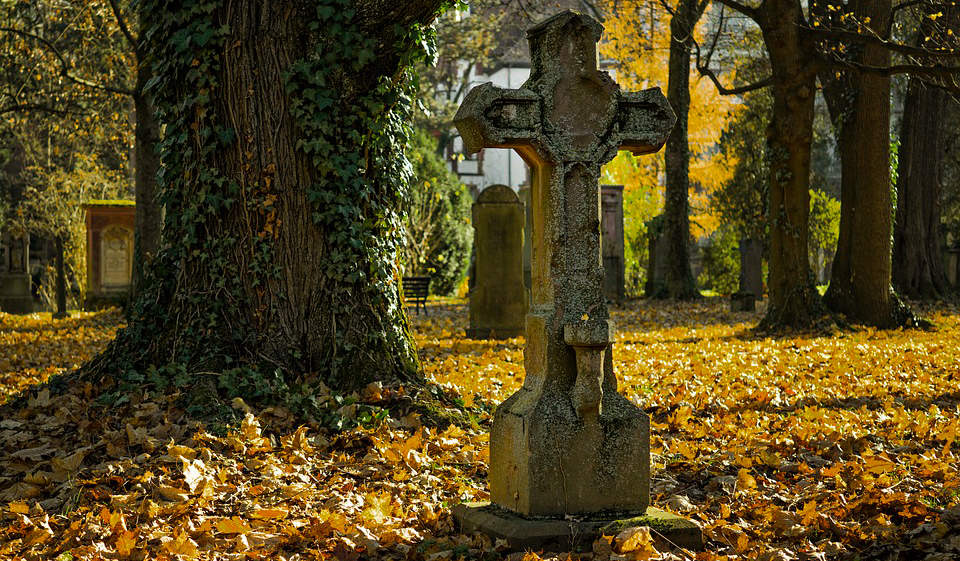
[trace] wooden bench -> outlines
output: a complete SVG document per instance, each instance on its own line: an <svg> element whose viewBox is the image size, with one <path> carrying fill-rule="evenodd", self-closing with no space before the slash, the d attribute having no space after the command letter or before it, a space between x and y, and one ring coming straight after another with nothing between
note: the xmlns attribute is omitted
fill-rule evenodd
<svg viewBox="0 0 960 561"><path fill-rule="evenodd" d="M415 309L417 315L419 315L419 309L422 307L426 315L429 315L425 305L429 291L429 287L431 278L428 276L406 276L402 278L403 293L406 301L413 301Z"/></svg>

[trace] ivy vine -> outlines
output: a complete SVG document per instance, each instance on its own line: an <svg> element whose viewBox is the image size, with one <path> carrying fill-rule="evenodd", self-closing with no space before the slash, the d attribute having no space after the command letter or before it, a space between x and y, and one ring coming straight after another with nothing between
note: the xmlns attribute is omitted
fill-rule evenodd
<svg viewBox="0 0 960 561"><path fill-rule="evenodd" d="M266 169L257 181L238 182L210 164L218 155L244 141L212 103L225 84L219 84L225 54L235 40L229 27L217 20L228 0L185 0L172 10L167 0L140 0L141 23L155 73L147 89L154 94L159 120L166 128L159 148L162 164L157 180L165 210L164 235L166 246L146 268L143 294L132 310L130 326L86 370L91 376L113 376L122 392L147 386L161 391L172 386L205 386L215 401L240 396L294 405L308 415L317 385L348 386L358 374L350 368L360 355L399 357L400 372L366 373L375 376L412 376L420 371L399 296L396 257L403 236L399 210L406 195L412 168L401 151L410 136L409 122L417 83L413 62L434 55L433 32L429 27L395 28L394 67L384 73L375 40L365 32L350 0L316 0L305 15L313 49L284 73L285 89L291 101L291 112L300 130L297 151L308 157L318 180L306 190L314 224L324 232L327 249L320 274L331 281L330 316L349 317L358 298L364 298L386 313L360 337L338 331L321 363L313 362L316 377L305 378L296 341L289 341L288 362L264 360L257 352L264 342L246 314L271 314L251 300L251 291L274 295L270 305L281 305L285 295L276 289L281 272L275 253L274 193ZM345 76L380 75L374 86L347 97L338 88ZM249 233L232 233L220 227L228 218L240 215L252 224ZM239 247L251 249L242 270L234 257Z"/></svg>

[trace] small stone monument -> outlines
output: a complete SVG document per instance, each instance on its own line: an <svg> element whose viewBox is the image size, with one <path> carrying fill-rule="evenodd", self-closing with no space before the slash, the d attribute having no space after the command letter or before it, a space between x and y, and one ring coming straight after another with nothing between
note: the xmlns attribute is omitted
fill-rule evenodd
<svg viewBox="0 0 960 561"><path fill-rule="evenodd" d="M473 88L462 104L454 121L470 153L485 147L514 148L532 168L533 250L531 308L526 320L525 377L523 387L497 407L490 439L489 485L493 505L458 505L452 512L465 531L479 530L507 541L514 548L575 548L577 540L591 540L608 524L653 525L672 542L688 547L702 547L701 531L692 523L649 507L649 420L645 412L618 393L612 354L614 330L604 299L600 223L600 170L622 147L644 155L660 149L676 119L659 89L623 93L607 73L598 70L596 44L604 28L592 17L565 11L528 30L532 66L530 79L518 89L502 89L489 83Z"/></svg>
<svg viewBox="0 0 960 561"><path fill-rule="evenodd" d="M93 309L122 304L131 283L134 252L134 231L135 207L133 201L117 200L115 201L92 201L83 205L86 215L87 253L87 290L85 308Z"/></svg>
<svg viewBox="0 0 960 561"><path fill-rule="evenodd" d="M740 240L739 247L740 260L739 291L731 295L731 311L755 311L756 301L762 298L763 294L762 263L762 243L759 239L745 238Z"/></svg>
<svg viewBox="0 0 960 561"><path fill-rule="evenodd" d="M28 314L34 312L29 265L30 237L29 232L17 233L9 232L0 237L0 245L4 248L0 253L1 258L0 265L0 311L15 314Z"/></svg>
<svg viewBox="0 0 960 561"><path fill-rule="evenodd" d="M650 298L656 298L666 293L667 289L667 257L668 253L667 238L664 229L665 216L661 214L646 222L648 245L648 258L646 274L647 278L644 289L645 297Z"/></svg>
<svg viewBox="0 0 960 561"><path fill-rule="evenodd" d="M625 250L623 208L623 185L602 185L601 190L601 211L602 249L604 276L603 290L605 298L609 301L617 303L622 302L625 295Z"/></svg>
<svg viewBox="0 0 960 561"><path fill-rule="evenodd" d="M523 238L524 208L516 193L506 185L494 185L483 190L473 206L473 214L476 284L470 295L470 326L466 333L468 337L476 339L505 339L523 335L528 302L527 290L523 281Z"/></svg>

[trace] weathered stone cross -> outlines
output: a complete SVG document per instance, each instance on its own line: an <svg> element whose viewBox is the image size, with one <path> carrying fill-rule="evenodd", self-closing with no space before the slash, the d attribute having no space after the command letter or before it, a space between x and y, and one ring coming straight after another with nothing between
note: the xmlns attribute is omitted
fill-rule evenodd
<svg viewBox="0 0 960 561"><path fill-rule="evenodd" d="M518 90L501 89L489 83L472 89L454 120L470 153L486 147L514 148L532 168L533 250L532 301L526 324L525 379L523 387L498 407L491 435L490 482L491 499L495 504L526 516L583 515L616 511L643 512L649 505L649 420L642 410L618 393L612 358L613 326L602 294L603 270L601 261L599 183L601 166L612 159L620 148L649 154L661 148L676 119L660 89L624 93L608 74L598 70L597 45L603 26L591 18L567 10L528 30L532 64L530 79Z"/></svg>

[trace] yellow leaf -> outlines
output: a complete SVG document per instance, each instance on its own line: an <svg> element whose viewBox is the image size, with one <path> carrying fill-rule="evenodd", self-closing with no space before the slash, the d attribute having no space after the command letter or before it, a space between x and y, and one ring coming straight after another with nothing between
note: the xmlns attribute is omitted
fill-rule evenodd
<svg viewBox="0 0 960 561"><path fill-rule="evenodd" d="M12 502L8 504L8 509L12 512L18 514L27 515L29 512L29 507L26 503L22 502Z"/></svg>
<svg viewBox="0 0 960 561"><path fill-rule="evenodd" d="M117 551L121 556L126 557L130 555L132 551L136 546L136 532L124 531L118 537L115 544Z"/></svg>
<svg viewBox="0 0 960 561"><path fill-rule="evenodd" d="M188 558L195 558L199 556L199 553L196 542L193 541L186 532L181 531L173 539L169 538L165 541L161 538L163 549L173 555L179 555Z"/></svg>
<svg viewBox="0 0 960 561"><path fill-rule="evenodd" d="M649 527L632 527L624 530L616 536L617 550L621 553L634 552L634 556L643 556L657 553L654 547Z"/></svg>
<svg viewBox="0 0 960 561"><path fill-rule="evenodd" d="M224 519L217 522L216 525L217 530L221 533L228 534L245 534L250 532L251 528L238 517L233 517L229 519Z"/></svg>
<svg viewBox="0 0 960 561"><path fill-rule="evenodd" d="M248 514L250 518L259 519L283 519L287 517L290 511L283 509L257 509Z"/></svg>
<svg viewBox="0 0 960 561"><path fill-rule="evenodd" d="M158 489L161 496L168 501L177 502L183 502L189 500L189 492L175 487L165 485L161 485Z"/></svg>
<svg viewBox="0 0 960 561"><path fill-rule="evenodd" d="M757 488L757 484L756 480L749 472L746 468L741 468L738 473L737 482L736 486L738 490L753 490Z"/></svg>

